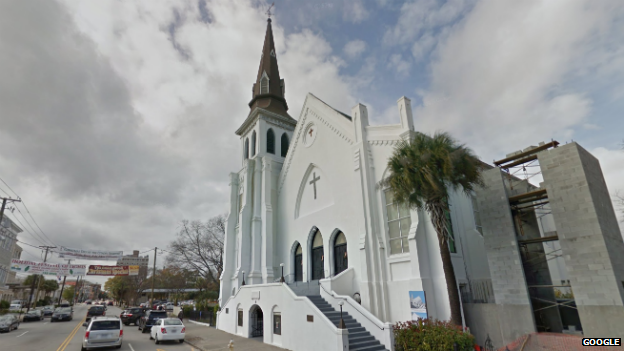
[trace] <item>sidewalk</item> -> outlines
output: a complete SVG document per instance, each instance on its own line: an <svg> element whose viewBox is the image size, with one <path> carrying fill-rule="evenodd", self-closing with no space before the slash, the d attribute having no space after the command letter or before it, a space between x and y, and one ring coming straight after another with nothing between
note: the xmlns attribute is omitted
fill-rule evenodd
<svg viewBox="0 0 624 351"><path fill-rule="evenodd" d="M263 343L260 338L248 339L219 330L215 328L196 324L185 319L184 324L186 328L186 333L185 342L197 349L204 351L229 351L228 345L231 339L233 342L235 351L244 350L271 351L282 351L287 350L275 346Z"/></svg>

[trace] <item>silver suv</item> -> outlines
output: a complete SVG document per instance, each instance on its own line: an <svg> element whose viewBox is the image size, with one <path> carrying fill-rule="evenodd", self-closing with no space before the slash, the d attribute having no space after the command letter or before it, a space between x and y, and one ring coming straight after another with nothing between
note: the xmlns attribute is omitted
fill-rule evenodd
<svg viewBox="0 0 624 351"><path fill-rule="evenodd" d="M101 317L94 317L88 322L82 324L86 327L86 331L82 341L82 351L92 349L110 347L121 348L123 337L123 329L121 320L119 317L107 316Z"/></svg>

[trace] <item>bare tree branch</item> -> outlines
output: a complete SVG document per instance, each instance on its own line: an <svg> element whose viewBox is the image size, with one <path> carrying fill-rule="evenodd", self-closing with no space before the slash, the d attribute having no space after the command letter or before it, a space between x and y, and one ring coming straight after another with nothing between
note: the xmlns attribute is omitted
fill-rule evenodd
<svg viewBox="0 0 624 351"><path fill-rule="evenodd" d="M166 257L169 265L174 266L180 269L194 272L208 284L218 284L218 279L223 269L223 257L225 226L225 215L220 215L210 219L206 222L182 220L181 228L177 234L175 240L170 243L169 248L170 254Z"/></svg>

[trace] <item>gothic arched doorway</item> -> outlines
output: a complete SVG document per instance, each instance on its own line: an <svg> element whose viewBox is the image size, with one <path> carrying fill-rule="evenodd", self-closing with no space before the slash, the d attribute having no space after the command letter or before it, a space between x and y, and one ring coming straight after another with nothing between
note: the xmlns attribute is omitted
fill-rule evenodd
<svg viewBox="0 0 624 351"><path fill-rule="evenodd" d="M312 241L312 251L311 255L312 261L312 280L318 280L324 278L324 258L323 241L322 236L319 230L317 230Z"/></svg>
<svg viewBox="0 0 624 351"><path fill-rule="evenodd" d="M334 242L334 275L337 275L348 268L348 264L347 243L346 238L343 232L339 232L336 236Z"/></svg>
<svg viewBox="0 0 624 351"><path fill-rule="evenodd" d="M258 305L254 305L250 310L249 322L250 330L250 337L262 337L264 328L263 323L263 311Z"/></svg>
<svg viewBox="0 0 624 351"><path fill-rule="evenodd" d="M295 258L294 256L295 262L295 281L303 281L303 259L302 248L300 244L297 244L297 246L295 252Z"/></svg>

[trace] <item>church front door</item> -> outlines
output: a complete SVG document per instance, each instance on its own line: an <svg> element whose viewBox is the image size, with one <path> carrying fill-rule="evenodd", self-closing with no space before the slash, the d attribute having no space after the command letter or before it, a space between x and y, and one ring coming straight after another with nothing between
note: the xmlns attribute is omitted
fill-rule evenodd
<svg viewBox="0 0 624 351"><path fill-rule="evenodd" d="M312 275L312 280L316 280L324 278L324 269L323 263L324 259L323 250L323 246L312 249L312 268L313 266Z"/></svg>
<svg viewBox="0 0 624 351"><path fill-rule="evenodd" d="M303 258L302 254L299 254L295 255L295 281L303 281L303 266L302 262Z"/></svg>

